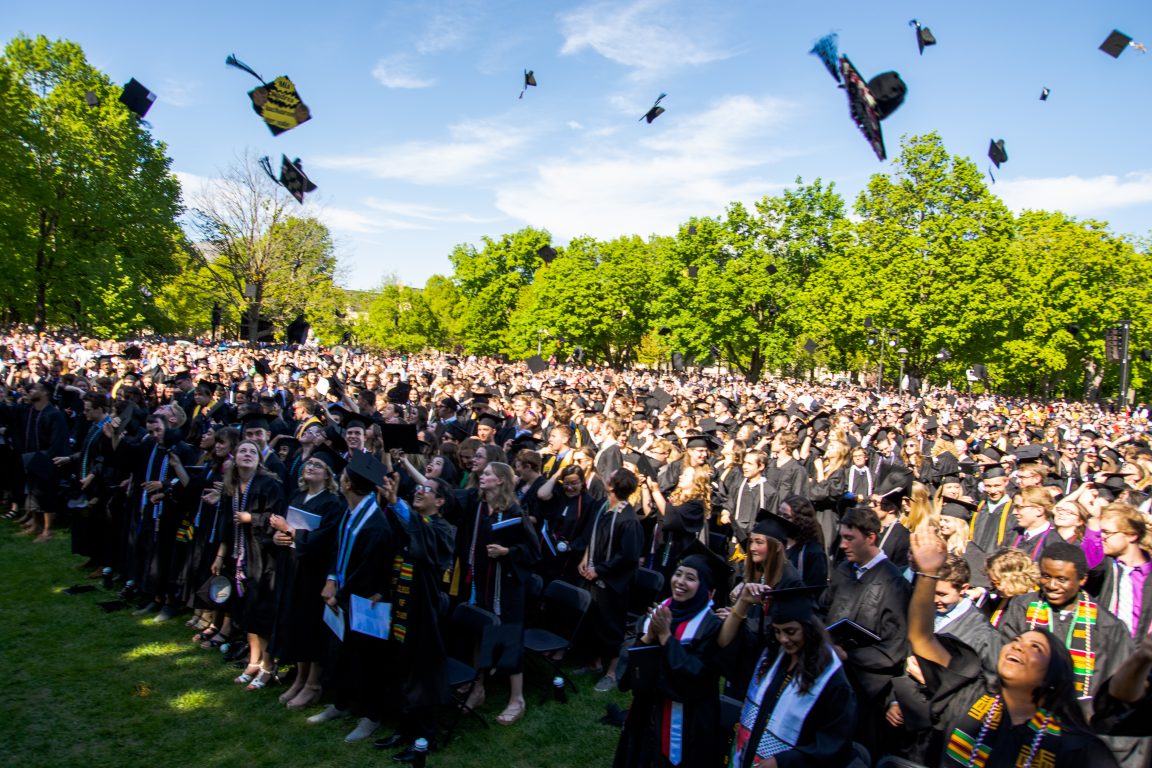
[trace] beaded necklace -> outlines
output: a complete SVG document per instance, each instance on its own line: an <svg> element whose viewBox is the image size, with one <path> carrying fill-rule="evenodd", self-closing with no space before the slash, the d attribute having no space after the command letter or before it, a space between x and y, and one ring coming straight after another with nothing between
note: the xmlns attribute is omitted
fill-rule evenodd
<svg viewBox="0 0 1152 768"><path fill-rule="evenodd" d="M238 514L247 509L248 496L249 490L255 475L253 475L232 497L233 518L236 526L235 540L236 550L236 578L237 594L243 598L245 591L244 582L247 577L246 569L247 563L247 554L244 535L239 529Z"/></svg>
<svg viewBox="0 0 1152 768"><path fill-rule="evenodd" d="M1078 684L1080 698L1091 698L1091 682L1095 667L1092 649L1092 628L1097 619L1097 605L1091 601L1083 598L1078 603L1066 633L1065 646L1073 657L1075 675L1084 677L1082 684ZM1030 629L1035 629L1038 625L1044 628L1052 627L1052 607L1045 601L1035 601L1028 607L1027 614ZM1084 626L1084 649L1075 648L1077 624Z"/></svg>
<svg viewBox="0 0 1152 768"><path fill-rule="evenodd" d="M991 754L991 748L984 748L984 741L993 723L997 721L1002 707L1002 695L998 694L982 720L981 726L968 758L966 768L983 768ZM1018 761L1015 765L1021 768L1031 768L1035 757L1044 736L1051 730L1057 734L1060 730L1059 726L1052 724L1053 718L1050 712L1041 708L1028 724L1036 730L1031 742L1028 753L1023 762ZM1038 724L1036 718L1041 718Z"/></svg>

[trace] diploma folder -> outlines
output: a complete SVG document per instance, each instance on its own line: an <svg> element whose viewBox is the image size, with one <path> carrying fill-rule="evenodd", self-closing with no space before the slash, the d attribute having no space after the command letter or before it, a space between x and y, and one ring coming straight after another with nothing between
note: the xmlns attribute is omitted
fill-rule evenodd
<svg viewBox="0 0 1152 768"><path fill-rule="evenodd" d="M850 619L843 619L827 627L828 632L837 645L845 649L851 649L867 647L881 641L881 637Z"/></svg>

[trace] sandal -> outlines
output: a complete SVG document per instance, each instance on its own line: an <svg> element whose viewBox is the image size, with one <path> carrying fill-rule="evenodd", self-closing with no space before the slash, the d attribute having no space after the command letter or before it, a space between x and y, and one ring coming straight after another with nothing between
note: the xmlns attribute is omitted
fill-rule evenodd
<svg viewBox="0 0 1152 768"><path fill-rule="evenodd" d="M262 689L271 684L275 684L278 680L275 670L265 670L261 667L258 675L253 678L246 688L250 691Z"/></svg>
<svg viewBox="0 0 1152 768"><path fill-rule="evenodd" d="M201 647L209 647L203 644L210 640L220 633L220 629L214 625L210 625L192 637L192 642L201 644Z"/></svg>
<svg viewBox="0 0 1152 768"><path fill-rule="evenodd" d="M263 669L258 665L248 665L243 673L234 679L234 683L247 685L253 681L257 675L261 673Z"/></svg>
<svg viewBox="0 0 1152 768"><path fill-rule="evenodd" d="M522 719L526 711L526 704L522 699L521 701L510 705L496 718L496 723L507 726L511 725Z"/></svg>
<svg viewBox="0 0 1152 768"><path fill-rule="evenodd" d="M214 636L207 640L200 643L200 648L207 650L218 650L225 644L230 642L230 638L221 632L217 632Z"/></svg>

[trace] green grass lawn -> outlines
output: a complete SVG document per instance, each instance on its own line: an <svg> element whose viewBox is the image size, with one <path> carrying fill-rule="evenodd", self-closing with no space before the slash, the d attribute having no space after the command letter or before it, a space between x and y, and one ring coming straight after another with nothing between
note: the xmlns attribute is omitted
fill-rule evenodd
<svg viewBox="0 0 1152 768"><path fill-rule="evenodd" d="M216 651L205 651L189 642L194 632L182 625L187 616L157 625L123 611L105 615L95 604L112 596L102 590L70 597L61 590L84 580L70 551L66 531L55 541L35 545L7 522L0 526L0 664L6 684L0 697L0 763L15 767L208 768L218 766L331 766L394 765L389 754L372 749L371 742L345 744L342 737L355 725L350 720L311 726L304 719L318 710L289 711L277 702L281 687L249 692L231 682L237 673ZM504 683L489 684L488 705L481 709L491 728L464 720L450 746L429 756L428 765L438 768L462 767L609 766L619 731L597 723L610 700L627 707L627 696L592 692L593 678L579 678L580 692L565 705L551 700L548 670L530 661L526 676L528 711L524 719L508 729L493 722L507 700ZM391 723L385 723L379 735L391 734Z"/></svg>

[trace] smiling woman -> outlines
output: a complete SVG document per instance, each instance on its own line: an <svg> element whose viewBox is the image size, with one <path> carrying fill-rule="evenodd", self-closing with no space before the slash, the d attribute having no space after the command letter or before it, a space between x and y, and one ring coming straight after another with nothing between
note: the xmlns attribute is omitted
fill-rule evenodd
<svg viewBox="0 0 1152 768"><path fill-rule="evenodd" d="M1076 697L1076 675L1071 652L1045 629L1025 629L1004 645L997 661L997 683L990 686L982 674L980 658L973 650L949 637L934 635L934 587L947 555L944 543L929 531L919 531L912 535L912 557L919 571L909 609L909 640L923 672L934 715L948 735L940 765L997 768L1012 766L1023 768L1079 766L1119 766L1109 749L1089 731Z"/></svg>

